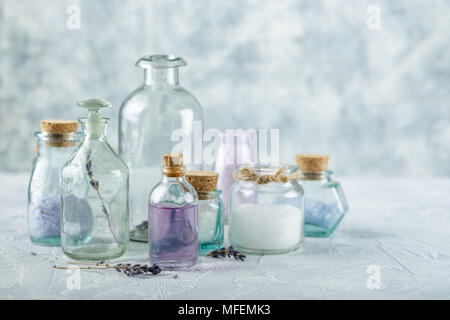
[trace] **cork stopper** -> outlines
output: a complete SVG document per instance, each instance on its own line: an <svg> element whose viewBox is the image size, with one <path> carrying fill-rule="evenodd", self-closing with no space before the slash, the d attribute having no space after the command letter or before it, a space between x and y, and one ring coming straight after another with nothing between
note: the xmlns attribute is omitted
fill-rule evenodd
<svg viewBox="0 0 450 320"><path fill-rule="evenodd" d="M78 122L73 120L46 119L48 120L41 120L40 122L41 130L44 132L60 134L65 133L76 132L78 128Z"/></svg>
<svg viewBox="0 0 450 320"><path fill-rule="evenodd" d="M169 177L180 177L184 175L183 164L183 154L179 153L166 153L168 154L164 154L162 158L163 162L163 174L164 174Z"/></svg>
<svg viewBox="0 0 450 320"><path fill-rule="evenodd" d="M316 172L327 171L328 169L328 165L329 155L313 154L297 154L295 157L297 165L302 172L309 172L313 173Z"/></svg>
<svg viewBox="0 0 450 320"><path fill-rule="evenodd" d="M50 134L48 140L44 141L44 145L50 147L73 147L75 144L75 140L67 138L67 134L75 133L78 128L78 121L73 120L51 119L40 120L41 131L45 133ZM38 153L38 147L35 147L35 152Z"/></svg>
<svg viewBox="0 0 450 320"><path fill-rule="evenodd" d="M186 178L189 183L195 188L197 192L211 192L216 190L219 174L215 172L205 171L188 171L186 174Z"/></svg>

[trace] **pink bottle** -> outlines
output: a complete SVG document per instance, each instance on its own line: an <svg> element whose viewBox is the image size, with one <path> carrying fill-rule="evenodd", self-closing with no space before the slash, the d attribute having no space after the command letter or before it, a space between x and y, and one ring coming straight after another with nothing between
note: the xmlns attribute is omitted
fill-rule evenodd
<svg viewBox="0 0 450 320"><path fill-rule="evenodd" d="M222 191L221 197L224 204L226 223L228 220L228 213L230 189L234 182L233 173L236 165L238 165L254 163L256 158L256 132L253 134L243 131L239 135L235 136L235 132L233 129L233 134L221 133L221 137L219 140L219 144L216 153L214 164L214 171L219 173L217 188Z"/></svg>

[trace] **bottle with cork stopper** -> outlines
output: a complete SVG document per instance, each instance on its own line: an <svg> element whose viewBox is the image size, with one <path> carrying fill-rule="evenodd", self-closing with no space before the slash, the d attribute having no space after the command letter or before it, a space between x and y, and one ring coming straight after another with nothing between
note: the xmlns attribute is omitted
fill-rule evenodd
<svg viewBox="0 0 450 320"><path fill-rule="evenodd" d="M183 165L183 155L179 153L168 153L163 155L162 160L163 161L161 181L153 188L149 195L148 212L148 233L149 253L150 263L158 265L164 269L171 269L191 267L197 263L199 254L198 241L198 196L194 188L185 178L185 171Z"/></svg>
<svg viewBox="0 0 450 320"><path fill-rule="evenodd" d="M299 168L298 174L299 182L303 187L305 194L305 235L308 237L328 237L333 233L348 210L348 205L340 183L330 178L333 172L328 169L329 155L317 154L297 154L295 157L296 163Z"/></svg>
<svg viewBox="0 0 450 320"><path fill-rule="evenodd" d="M213 250L219 249L222 247L224 238L224 206L220 197L221 191L217 189L217 185L219 174L215 172L203 171L188 171L186 174L186 179L195 189L198 195L198 229L199 251L200 255L204 255Z"/></svg>
<svg viewBox="0 0 450 320"><path fill-rule="evenodd" d="M78 260L104 260L119 257L126 251L129 240L129 216L128 191L129 185L128 168L107 142L106 133L106 126L110 119L102 117L100 110L111 106L109 102L98 99L90 99L76 103L78 106L87 109L88 113L86 118L80 118L79 121L83 127L84 137L79 147L65 164L61 172L62 213L61 234L61 246L65 255Z"/></svg>
<svg viewBox="0 0 450 320"><path fill-rule="evenodd" d="M54 246L60 246L60 223L61 205L60 182L60 171L65 162L74 151L78 145L81 139L81 133L77 132L78 122L73 120L68 120L50 119L50 120L40 120L41 131L35 133L37 140L35 151L36 157L34 161L28 189L27 215L29 234L30 238L33 243L41 245Z"/></svg>

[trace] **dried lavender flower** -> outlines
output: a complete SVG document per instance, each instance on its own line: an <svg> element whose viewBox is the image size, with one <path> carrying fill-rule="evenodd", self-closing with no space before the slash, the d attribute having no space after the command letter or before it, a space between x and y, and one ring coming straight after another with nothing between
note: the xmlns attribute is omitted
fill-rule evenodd
<svg viewBox="0 0 450 320"><path fill-rule="evenodd" d="M143 274L151 274L155 275L160 273L161 271L160 267L155 264L153 266L149 267L146 265L134 264L136 265L126 264L116 264L116 265L112 267L117 271L125 274L128 276Z"/></svg>
<svg viewBox="0 0 450 320"><path fill-rule="evenodd" d="M234 257L234 259L244 261L246 257L245 255L241 253L237 250L235 250L234 245L233 247L232 245L227 248L223 247L222 248L218 250L214 250L207 254L207 256L210 256L214 258L224 257L228 257L229 258Z"/></svg>
<svg viewBox="0 0 450 320"><path fill-rule="evenodd" d="M92 168L92 160L90 159L91 153L90 149L87 154L86 163L86 169L90 185L91 185L94 190L96 190L98 196L101 202L101 209L102 211L105 215L107 219L109 228L112 235L115 241L120 248L122 246L121 245L113 231L110 218L110 214L106 208L103 198L100 193L99 188L99 181L94 179L94 174Z"/></svg>
<svg viewBox="0 0 450 320"><path fill-rule="evenodd" d="M131 264L131 263L111 265L105 263L105 261L100 261L95 263L71 262L68 263L78 265L80 269L91 270L100 270L113 269L119 272L128 276L142 275L147 274L158 275L161 271L159 266L155 264L152 266L137 264ZM68 269L69 267L52 266L57 269Z"/></svg>

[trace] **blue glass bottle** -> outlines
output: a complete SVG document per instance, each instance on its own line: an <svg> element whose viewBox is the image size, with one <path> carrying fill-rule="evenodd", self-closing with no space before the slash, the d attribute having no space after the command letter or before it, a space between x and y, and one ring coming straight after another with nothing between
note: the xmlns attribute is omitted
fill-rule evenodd
<svg viewBox="0 0 450 320"><path fill-rule="evenodd" d="M205 255L214 250L219 249L223 246L224 234L224 221L225 217L224 212L224 205L220 197L221 191L216 189L219 174L215 172L201 171L188 171L186 174L186 179L195 189L198 195L198 230L199 252L200 255Z"/></svg>

